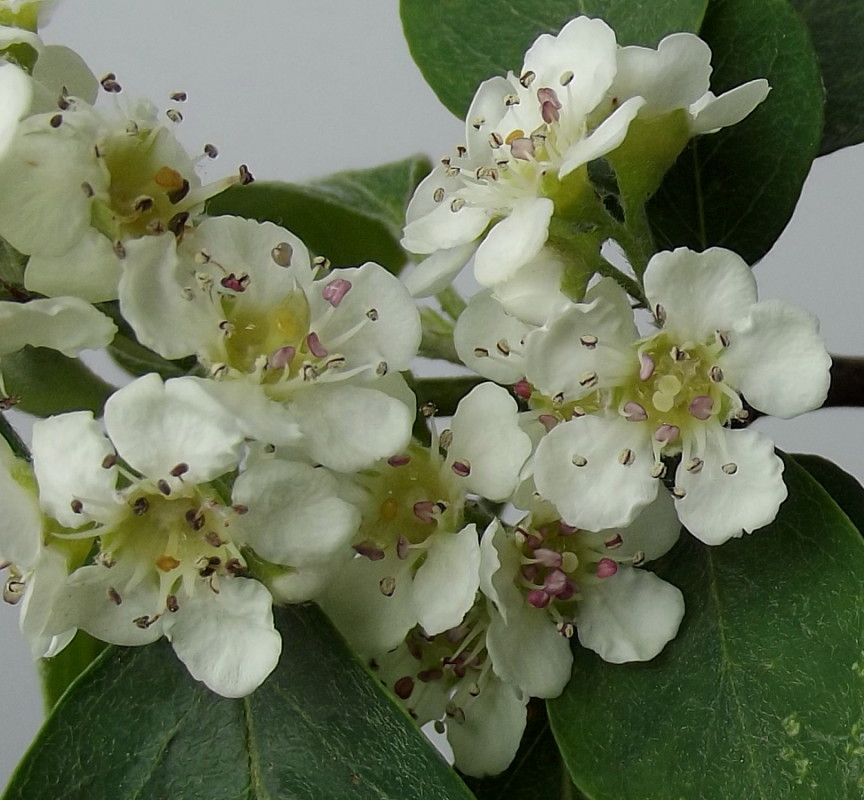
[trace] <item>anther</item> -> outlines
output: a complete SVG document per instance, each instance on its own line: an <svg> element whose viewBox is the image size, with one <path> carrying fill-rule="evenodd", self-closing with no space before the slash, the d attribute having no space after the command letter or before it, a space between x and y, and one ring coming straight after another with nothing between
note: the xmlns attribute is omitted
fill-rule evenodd
<svg viewBox="0 0 864 800"><path fill-rule="evenodd" d="M157 620L158 616L152 618L147 615L143 615L134 619L133 622L136 626L141 629L147 629L153 625Z"/></svg>
<svg viewBox="0 0 864 800"><path fill-rule="evenodd" d="M474 356L478 358L484 358L489 356L489 350L485 348L481 347L475 347L473 351Z"/></svg>
<svg viewBox="0 0 864 800"><path fill-rule="evenodd" d="M167 196L171 204L175 205L183 200L188 194L190 190L190 184L188 180L184 179L181 187L175 190L168 192Z"/></svg>
<svg viewBox="0 0 864 800"><path fill-rule="evenodd" d="M683 499L686 495L686 491L682 488L678 487L674 487L671 491L672 495L677 499Z"/></svg>
<svg viewBox="0 0 864 800"><path fill-rule="evenodd" d="M112 453L105 456L102 461L100 466L104 469L109 469L115 466L117 462L117 455Z"/></svg>
<svg viewBox="0 0 864 800"><path fill-rule="evenodd" d="M172 613L176 613L179 609L179 603L176 595L168 595L166 598L166 607L168 611Z"/></svg>
<svg viewBox="0 0 864 800"><path fill-rule="evenodd" d="M318 255L320 256L315 256L312 260L312 265L315 270L325 271L329 270L331 266L331 262L327 257Z"/></svg>
<svg viewBox="0 0 864 800"><path fill-rule="evenodd" d="M411 695L414 689L414 680L409 676L405 676L397 680L394 686L394 692L401 700L407 700Z"/></svg>
<svg viewBox="0 0 864 800"><path fill-rule="evenodd" d="M338 307L345 296L352 287L351 282L342 278L338 278L331 281L325 285L322 291L322 298L334 307Z"/></svg>
<svg viewBox="0 0 864 800"><path fill-rule="evenodd" d="M436 405L431 402L427 402L422 405L419 409L421 414L426 418L430 418L436 415L438 410Z"/></svg>
<svg viewBox="0 0 864 800"><path fill-rule="evenodd" d="M514 395L524 400L529 400L532 395L532 387L530 383L524 379L514 384L512 388ZM488 351L486 351L486 352L488 356Z"/></svg>
<svg viewBox="0 0 864 800"><path fill-rule="evenodd" d="M685 469L689 472L694 474L699 473L702 469L704 465L704 460L697 458L693 458L686 463Z"/></svg>
<svg viewBox="0 0 864 800"><path fill-rule="evenodd" d="M707 395L699 395L690 402L688 409L689 413L695 418L701 420L708 420L712 414L714 406L714 399Z"/></svg>
<svg viewBox="0 0 864 800"><path fill-rule="evenodd" d="M578 467L582 467L586 466L588 462L586 458L578 454L574 454L571 458L571 462L574 466Z"/></svg>
<svg viewBox="0 0 864 800"><path fill-rule="evenodd" d="M730 345L730 341L729 337L727 333L723 331L717 330L716 335L719 341L724 348L728 348Z"/></svg>
<svg viewBox="0 0 864 800"><path fill-rule="evenodd" d="M624 416L629 421L636 422L645 421L648 417L646 410L642 405L634 401L628 401L623 407Z"/></svg>
<svg viewBox="0 0 864 800"><path fill-rule="evenodd" d="M603 579L611 577L617 573L618 569L618 564L614 560L607 558L602 558L597 562L596 571L597 578L603 578Z"/></svg>
<svg viewBox="0 0 864 800"><path fill-rule="evenodd" d="M174 123L178 123L182 122L183 118L182 113L175 109L171 108L172 109L167 109L165 113L167 118Z"/></svg>
<svg viewBox="0 0 864 800"><path fill-rule="evenodd" d="M157 488L163 495L167 496L171 494L171 487L165 479L159 479L157 482Z"/></svg>
<svg viewBox="0 0 864 800"><path fill-rule="evenodd" d="M255 179L254 178L247 165L241 164L238 171L241 185L247 185L253 183Z"/></svg>
<svg viewBox="0 0 864 800"><path fill-rule="evenodd" d="M224 542L218 535L215 531L207 531L203 537L205 542L214 548L218 548L223 546ZM202 516L201 521L202 525L204 521ZM197 525L197 519L196 522Z"/></svg>
<svg viewBox="0 0 864 800"><path fill-rule="evenodd" d="M81 187L87 197L92 197L95 195L95 191L90 183L86 181L81 183Z"/></svg>
<svg viewBox="0 0 864 800"><path fill-rule="evenodd" d="M598 343L598 339L595 335L587 334L580 337L580 343L586 348L591 350L595 349Z"/></svg>
<svg viewBox="0 0 864 800"><path fill-rule="evenodd" d="M148 499L142 496L135 500L132 505L133 514L136 516L142 516L149 510L150 504Z"/></svg>
<svg viewBox="0 0 864 800"><path fill-rule="evenodd" d="M633 566L639 567L645 564L646 559L646 555L644 551L636 551L632 557L632 562Z"/></svg>
<svg viewBox="0 0 864 800"><path fill-rule="evenodd" d="M218 151L217 147L210 143L204 145L203 151L206 156L211 159L215 159L218 155Z"/></svg>
<svg viewBox="0 0 864 800"><path fill-rule="evenodd" d="M187 93L184 91L179 91L171 94L170 99L175 102L185 102L188 97Z"/></svg>
<svg viewBox="0 0 864 800"><path fill-rule="evenodd" d="M467 154L467 147L463 145L457 145L456 150L457 156L461 158Z"/></svg>
<svg viewBox="0 0 864 800"><path fill-rule="evenodd" d="M619 463L625 466L629 466L633 464L635 460L635 454L633 450L628 448L625 448L620 452L618 457Z"/></svg>
<svg viewBox="0 0 864 800"><path fill-rule="evenodd" d="M63 117L62 114L55 114L50 118L49 123L51 127L55 129L60 127L63 121Z"/></svg>
<svg viewBox="0 0 864 800"><path fill-rule="evenodd" d="M396 550L397 557L401 560L405 560L408 556L410 552L410 544L408 540L403 534L397 539Z"/></svg>
<svg viewBox="0 0 864 800"><path fill-rule="evenodd" d="M661 424L655 429L654 436L654 440L663 444L672 444L677 441L680 435L680 429L678 426L667 424Z"/></svg>
<svg viewBox="0 0 864 800"><path fill-rule="evenodd" d="M485 124L485 118L479 117L471 121L471 124L474 129L479 131L481 127Z"/></svg>
<svg viewBox="0 0 864 800"><path fill-rule="evenodd" d="M72 512L76 514L81 514L83 511L83 504L81 500L76 498L72 500L70 504Z"/></svg>
<svg viewBox="0 0 864 800"><path fill-rule="evenodd" d="M451 429L444 429L439 436L439 448L445 452L449 450L453 440L453 433Z"/></svg>
<svg viewBox="0 0 864 800"><path fill-rule="evenodd" d="M444 200L446 192L443 187L437 187L433 193L433 201L436 203L440 203Z"/></svg>
<svg viewBox="0 0 864 800"><path fill-rule="evenodd" d="M680 348L676 345L671 348L670 355L674 361L684 361L689 359L690 357L688 353Z"/></svg>
<svg viewBox="0 0 864 800"><path fill-rule="evenodd" d="M23 596L25 585L23 581L16 577L10 577L4 585L3 594L3 600L7 603L11 605L17 604Z"/></svg>
<svg viewBox="0 0 864 800"><path fill-rule="evenodd" d="M395 455L390 457L387 462L390 466L395 467L400 467L409 464L411 460L411 456L406 454L402 454L400 455Z"/></svg>
<svg viewBox="0 0 864 800"><path fill-rule="evenodd" d="M666 465L662 462L657 461L651 471L651 476L656 479L660 479L664 477L667 470Z"/></svg>
<svg viewBox="0 0 864 800"><path fill-rule="evenodd" d="M382 594L387 597L391 597L394 593L396 588L396 582L395 577L389 576L379 580L379 589Z"/></svg>
<svg viewBox="0 0 864 800"><path fill-rule="evenodd" d="M542 609L548 606L551 600L551 596L542 589L534 589L529 591L526 597L527 602L533 607Z"/></svg>
<svg viewBox="0 0 864 800"><path fill-rule="evenodd" d="M496 148L500 147L504 144L504 140L500 133L496 132L492 132L489 136L489 142L491 147Z"/></svg>
<svg viewBox="0 0 864 800"><path fill-rule="evenodd" d="M377 561L382 560L385 556L385 552L370 542L361 542L361 543L354 545L353 548L358 554L372 561Z"/></svg>
<svg viewBox="0 0 864 800"><path fill-rule="evenodd" d="M271 257L275 264L282 267L288 267L291 263L293 255L293 248L288 242L281 242L274 247L271 251Z"/></svg>
<svg viewBox="0 0 864 800"><path fill-rule="evenodd" d="M133 209L138 212L142 213L148 211L153 208L154 200L152 197L145 195L141 195L133 202Z"/></svg>
<svg viewBox="0 0 864 800"><path fill-rule="evenodd" d="M171 469L169 474L173 477L179 477L185 474L189 471L189 465L185 463L181 462Z"/></svg>
<svg viewBox="0 0 864 800"><path fill-rule="evenodd" d="M185 226L190 216L189 212L180 212L169 219L167 225L167 229L177 237L181 237L185 229Z"/></svg>
<svg viewBox="0 0 864 800"><path fill-rule="evenodd" d="M522 74L519 80L521 84L524 88L528 88L536 77L536 73L529 70Z"/></svg>
<svg viewBox="0 0 864 800"><path fill-rule="evenodd" d="M316 332L310 332L306 337L306 344L309 351L315 356L319 358L325 358L328 354L326 348L322 345Z"/></svg>
<svg viewBox="0 0 864 800"><path fill-rule="evenodd" d="M623 540L619 533L614 535L614 536L604 542L605 549L617 549L623 545Z"/></svg>
<svg viewBox="0 0 864 800"><path fill-rule="evenodd" d="M589 371L580 376L579 383L582 387L589 388L597 385L599 379L597 373L592 371Z"/></svg>
<svg viewBox="0 0 864 800"><path fill-rule="evenodd" d="M640 380L645 381L651 378L655 370L655 363L652 357L644 353L640 358L640 369L639 376Z"/></svg>
<svg viewBox="0 0 864 800"><path fill-rule="evenodd" d="M505 339L500 339L496 344L496 348L501 355L506 356L510 356L511 350L509 344Z"/></svg>
<svg viewBox="0 0 864 800"><path fill-rule="evenodd" d="M161 555L155 559L155 566L161 571L167 573L177 568L181 562L173 556L167 555Z"/></svg>
<svg viewBox="0 0 864 800"><path fill-rule="evenodd" d="M471 470L470 465L468 461L463 459L454 461L451 466L452 471L459 477L469 477Z"/></svg>
<svg viewBox="0 0 864 800"><path fill-rule="evenodd" d="M107 596L114 604L118 606L122 604L122 598L118 591L113 587L109 587L107 591Z"/></svg>
<svg viewBox="0 0 864 800"><path fill-rule="evenodd" d="M573 80L574 76L574 72L571 70L566 70L560 77L560 82L562 86L567 86Z"/></svg>
<svg viewBox="0 0 864 800"><path fill-rule="evenodd" d="M412 509L415 516L418 519L422 522L428 524L434 522L435 518L436 505L435 502L428 500L423 501L419 501L414 504Z"/></svg>
<svg viewBox="0 0 864 800"><path fill-rule="evenodd" d="M118 240L113 242L112 247L113 252L116 258L120 260L124 260L126 258L127 252L125 247L122 241Z"/></svg>
<svg viewBox="0 0 864 800"><path fill-rule="evenodd" d="M567 639L572 639L575 633L575 628L573 624L569 622L563 621L556 625L556 629L558 633L562 636Z"/></svg>
<svg viewBox="0 0 864 800"><path fill-rule="evenodd" d="M730 463L723 464L721 468L724 473L728 475L734 475L738 470L738 466L733 462L728 462Z"/></svg>
<svg viewBox="0 0 864 800"><path fill-rule="evenodd" d="M197 509L190 509L185 512L184 519L192 530L197 531L201 530L205 526L206 520L204 514Z"/></svg>
<svg viewBox="0 0 864 800"><path fill-rule="evenodd" d="M238 275L232 272L220 280L220 285L225 288L235 292L242 293L247 289L250 282L250 276L246 273L241 273Z"/></svg>
<svg viewBox="0 0 864 800"><path fill-rule="evenodd" d="M389 370L389 366L386 361L382 361L378 363L375 371L377 376L382 377L388 374Z"/></svg>
<svg viewBox="0 0 864 800"><path fill-rule="evenodd" d="M118 93L122 91L122 86L116 81L116 75L112 72L110 72L101 78L100 84L104 91L111 93Z"/></svg>
<svg viewBox="0 0 864 800"><path fill-rule="evenodd" d="M711 381L717 383L724 381L724 374L721 368L715 365L711 367L709 374Z"/></svg>
<svg viewBox="0 0 864 800"><path fill-rule="evenodd" d="M531 161L535 154L535 145L531 139L523 137L514 138L510 143L510 152L513 157L519 160Z"/></svg>
<svg viewBox="0 0 864 800"><path fill-rule="evenodd" d="M462 197L456 197L451 201L450 206L450 210L455 213L462 209L465 206L466 202Z"/></svg>

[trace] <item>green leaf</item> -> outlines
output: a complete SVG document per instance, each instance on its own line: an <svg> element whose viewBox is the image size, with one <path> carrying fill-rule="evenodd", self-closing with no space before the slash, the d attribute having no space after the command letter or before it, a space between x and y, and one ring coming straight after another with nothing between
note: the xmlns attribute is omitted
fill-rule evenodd
<svg viewBox="0 0 864 800"><path fill-rule="evenodd" d="M864 92L864 62L861 45L864 40L864 5L858 0L789 0L802 15L807 23L818 58L826 91L825 128L819 153L824 154L864 141L864 105L860 102Z"/></svg>
<svg viewBox="0 0 864 800"><path fill-rule="evenodd" d="M823 488L788 456L784 476L790 493L775 522L761 531L712 549L686 536L657 572L683 590L687 611L679 634L654 661L615 666L580 648L575 654L574 677L562 697L549 703L552 727L574 780L592 800L690 800L861 799L864 786L864 541Z"/></svg>
<svg viewBox="0 0 864 800"><path fill-rule="evenodd" d="M313 252L327 257L335 267L359 265L367 261L375 261L396 274L405 263L406 256L400 245L405 209L418 183L429 171L430 165L425 156L414 156L404 160L369 169L341 172L305 185L276 182L258 182L245 186L235 186L208 202L207 213L213 215L231 214L262 221L269 220L285 227L302 239Z"/></svg>
<svg viewBox="0 0 864 800"><path fill-rule="evenodd" d="M464 119L479 83L491 77L520 69L525 52L540 33L557 33L567 21L582 14L604 19L616 30L618 43L654 46L666 34L677 31L698 31L708 0L533 0L529 2L500 2L496 0L401 0L400 6L403 28L412 56L429 84L443 104L458 117Z"/></svg>
<svg viewBox="0 0 864 800"><path fill-rule="evenodd" d="M70 644L65 647L59 654L51 658L40 659L39 668L43 699L46 711L50 712L67 689L75 680L108 646L80 629Z"/></svg>
<svg viewBox="0 0 864 800"><path fill-rule="evenodd" d="M709 7L700 35L711 45L713 56L712 89L716 94L755 78L766 77L772 88L767 100L742 122L716 133L692 139L647 207L659 248L669 249L684 245L698 250L717 245L734 250L751 264L763 256L777 239L791 217L820 141L823 121L821 76L805 24L786 0L716 0Z"/></svg>
<svg viewBox="0 0 864 800"><path fill-rule="evenodd" d="M534 700L529 704L527 727L520 747L510 767L500 775L481 779L466 777L465 781L478 800L531 800L536 797L545 800L582 800L584 797L573 784L562 760L552 733L543 701Z"/></svg>
<svg viewBox="0 0 864 800"><path fill-rule="evenodd" d="M793 458L802 467L823 487L861 533L864 534L864 488L857 479L832 462L820 456L808 454L793 454Z"/></svg>
<svg viewBox="0 0 864 800"><path fill-rule="evenodd" d="M277 621L285 645L277 671L252 696L238 701L219 697L191 679L164 640L148 647L108 650L62 699L13 777L4 800L144 800L288 800L372 800L470 800L472 795L399 707L390 699L347 649L321 612L311 606L278 610Z"/></svg>
<svg viewBox="0 0 864 800"><path fill-rule="evenodd" d="M8 394L20 399L16 407L20 410L42 417L74 410L90 410L99 416L108 397L115 391L115 387L104 381L88 369L79 359L69 358L54 350L27 346L22 350L3 356L0 367Z"/></svg>

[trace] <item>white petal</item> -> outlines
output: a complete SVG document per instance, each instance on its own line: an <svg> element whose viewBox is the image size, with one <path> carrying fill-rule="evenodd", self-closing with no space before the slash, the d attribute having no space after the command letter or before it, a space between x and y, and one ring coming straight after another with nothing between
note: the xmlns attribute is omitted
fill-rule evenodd
<svg viewBox="0 0 864 800"><path fill-rule="evenodd" d="M681 525L671 495L665 491L660 491L653 502L644 507L630 526L617 530L624 543L613 552L617 559L624 559L637 553L642 553L645 561L651 561L660 557L670 550L678 541L681 531ZM612 531L602 533L604 541L612 537Z"/></svg>
<svg viewBox="0 0 864 800"><path fill-rule="evenodd" d="M77 356L82 349L96 349L107 346L114 337L117 328L110 318L98 311L92 305L74 297L39 299L22 304L9 302L0 302L0 354L17 351L26 345L56 349L69 357Z"/></svg>
<svg viewBox="0 0 864 800"><path fill-rule="evenodd" d="M824 402L829 388L831 359L820 336L818 318L806 311L778 300L770 300L753 305L749 315L739 320L730 332L731 340L729 348L723 352L721 364L727 382L743 394L749 403L759 410L774 416L789 418L821 406Z"/></svg>
<svg viewBox="0 0 864 800"><path fill-rule="evenodd" d="M349 550L350 541L360 524L360 511L337 496L338 488L336 480L325 469L316 469L308 465L275 459L260 462L241 473L234 484L232 497L234 502L247 506L249 510L242 520L242 537L261 557L278 564L300 566L326 561L342 548Z"/></svg>
<svg viewBox="0 0 864 800"><path fill-rule="evenodd" d="M704 453L692 453L703 459L704 465L699 472L690 472L681 465L676 474L676 486L686 492L685 498L676 501L679 518L695 537L710 545L721 544L730 538L754 531L773 521L781 503L787 498L787 489L782 478L783 462L775 453L773 442L767 437L753 430L730 431L718 428L715 434L708 437Z"/></svg>
<svg viewBox="0 0 864 800"><path fill-rule="evenodd" d="M490 289L473 295L466 308L458 318L454 331L454 344L461 360L469 367L485 377L500 383L511 384L520 380L525 375L525 364L519 346L531 328L507 312L493 296ZM503 356L498 349L498 343L503 340L512 346L508 356ZM482 355L484 351L491 355Z"/></svg>
<svg viewBox="0 0 864 800"><path fill-rule="evenodd" d="M517 686L529 696L548 698L558 696L569 682L572 665L572 652L569 640L558 633L554 622L546 611L529 606L523 597L521 603L509 609L507 621L494 613L487 634L487 648L496 674L503 680Z"/></svg>
<svg viewBox="0 0 864 800"><path fill-rule="evenodd" d="M652 257L645 272L645 291L652 310L658 305L662 306L666 316L665 328L685 339L690 337L702 339L718 330L727 330L740 317L745 316L757 299L756 282L747 264L734 252L720 248L711 248L700 253L683 248L661 252Z"/></svg>
<svg viewBox="0 0 864 800"><path fill-rule="evenodd" d="M327 591L316 599L319 604L358 653L370 657L394 649L403 641L409 630L418 623L412 600L411 560L388 557L378 561L372 561L364 557L358 557L353 559L333 581ZM381 581L393 581L395 588L390 595L381 592Z"/></svg>
<svg viewBox="0 0 864 800"><path fill-rule="evenodd" d="M92 412L81 411L68 413L38 421L33 425L32 448L34 471L39 487L40 504L46 513L65 527L75 529L94 521L110 523L122 516L127 509L114 498L117 476L117 466L102 467L106 457L114 456L114 449L93 418ZM74 511L72 507L76 500L81 503L80 512Z"/></svg>
<svg viewBox="0 0 864 800"><path fill-rule="evenodd" d="M274 630L271 595L258 581L237 578L220 581L218 594L205 589L183 602L177 612L167 615L164 626L165 635L172 643L177 656L186 666L192 677L203 682L213 691L225 697L238 698L250 694L264 681L277 665L282 646L281 636Z"/></svg>
<svg viewBox="0 0 864 800"><path fill-rule="evenodd" d="M448 721L447 738L453 750L456 765L463 773L476 777L498 774L507 768L516 754L525 728L527 696L521 695L514 687L490 677L475 700L467 710L465 722Z"/></svg>
<svg viewBox="0 0 864 800"><path fill-rule="evenodd" d="M223 318L216 304L203 292L195 291L184 294L184 288L194 286L194 265L177 252L176 239L171 233L160 236L148 236L126 243L126 257L123 262L118 291L123 316L133 328L140 342L166 358L175 359L194 354L206 355L214 360L220 360L222 333L218 327Z"/></svg>
<svg viewBox="0 0 864 800"><path fill-rule="evenodd" d="M471 242L483 233L490 221L489 213L486 208L469 205L455 206L446 201L437 205L431 212L408 223L405 228L402 244L409 252L419 254L433 253L438 250L454 248Z"/></svg>
<svg viewBox="0 0 864 800"><path fill-rule="evenodd" d="M21 604L20 630L28 642L34 659L56 655L70 642L76 631L74 624L58 624L57 613L62 606L58 602L62 594L68 573L66 558L62 553L50 547L43 547L40 553L38 562L27 579L26 592Z"/></svg>
<svg viewBox="0 0 864 800"><path fill-rule="evenodd" d="M26 288L30 291L54 297L70 294L93 303L116 299L121 270L121 263L116 256L111 242L94 228L88 227L81 231L78 239L60 254L36 253L27 262L24 279Z"/></svg>
<svg viewBox="0 0 864 800"><path fill-rule="evenodd" d="M564 155L559 171L559 176L563 178L579 167L614 150L625 140L630 124L635 118L646 101L640 97L633 97L623 103L588 136L578 141L568 149Z"/></svg>
<svg viewBox="0 0 864 800"><path fill-rule="evenodd" d="M769 82L760 78L734 88L716 98L710 91L690 108L691 119L690 128L692 135L712 133L722 128L736 124L745 118L760 104L765 100L770 90Z"/></svg>
<svg viewBox="0 0 864 800"><path fill-rule="evenodd" d="M534 480L541 495L555 505L565 522L577 527L596 531L630 524L641 509L655 498L659 481L650 475L654 464L649 430L640 423L586 416L558 425L537 445ZM619 455L624 449L632 450L635 458L627 465L622 464Z"/></svg>
<svg viewBox="0 0 864 800"><path fill-rule="evenodd" d="M510 214L495 225L478 248L474 265L475 277L481 285L490 286L509 279L524 265L539 254L548 237L548 228L554 209L554 204L548 197L519 199L514 205Z"/></svg>
<svg viewBox="0 0 864 800"><path fill-rule="evenodd" d="M519 269L515 276L509 280L495 285L494 296L509 314L528 324L540 326L560 313L570 305L570 301L561 291L561 281L565 266L565 262L549 249L543 249L536 257Z"/></svg>
<svg viewBox="0 0 864 800"><path fill-rule="evenodd" d="M13 139L19 120L29 109L31 98L31 83L26 73L15 65L8 62L0 65L0 114L0 159L5 154Z"/></svg>
<svg viewBox="0 0 864 800"><path fill-rule="evenodd" d="M619 569L614 576L604 579L598 584L585 587L577 613L577 630L580 643L611 663L623 663L633 661L647 661L653 659L676 634L684 613L684 600L680 590L647 571L627 567Z"/></svg>
<svg viewBox="0 0 864 800"><path fill-rule="evenodd" d="M515 488L521 467L532 451L530 437L520 429L518 421L519 410L515 401L506 390L492 383L485 383L478 386L459 402L451 427L453 437L446 463L448 468L458 461L469 464L470 472L463 480L465 490L495 501L505 501Z"/></svg>
<svg viewBox="0 0 864 800"><path fill-rule="evenodd" d="M476 92L466 116L466 143L469 157L483 163L490 157L489 136L493 131L498 131L499 125L508 108L505 98L516 93L514 85L507 78L496 76L481 83Z"/></svg>
<svg viewBox="0 0 864 800"><path fill-rule="evenodd" d="M618 55L618 70L610 94L619 98L627 98L639 95L647 101L643 114L653 116L688 107L702 97L709 89L711 49L703 40L691 33L674 33L664 38L656 49L634 46L620 48Z"/></svg>
<svg viewBox="0 0 864 800"><path fill-rule="evenodd" d="M29 569L35 561L40 551L42 535L42 520L36 492L28 465L13 454L7 443L3 439L0 443L0 496L3 506L3 512L0 516L0 560L10 561L23 570ZM30 484L30 489L26 488L25 480Z"/></svg>
<svg viewBox="0 0 864 800"><path fill-rule="evenodd" d="M267 586L276 604L292 604L305 602L315 599L331 586L336 576L355 555L354 549L346 548L344 552L337 552L326 562L295 568L287 568L282 572L267 575Z"/></svg>
<svg viewBox="0 0 864 800"><path fill-rule="evenodd" d="M57 113L57 100L61 93L83 100L91 105L95 103L98 94L99 82L80 55L68 47L55 45L49 45L42 48L32 74L34 79L34 97L30 113Z"/></svg>
<svg viewBox="0 0 864 800"><path fill-rule="evenodd" d="M365 364L374 365L386 363L390 372L408 369L417 352L421 337L420 317L416 306L408 291L401 281L377 264L369 262L358 268L333 270L325 279L315 282L309 298L312 324L325 317L321 324L313 329L318 335L322 345L331 352L338 352L347 359L346 369ZM346 280L352 285L335 311L322 296L323 288L332 280ZM370 319L369 311L376 311L374 322Z"/></svg>
<svg viewBox="0 0 864 800"><path fill-rule="evenodd" d="M470 259L476 250L478 243L473 240L465 244L446 249L441 249L430 255L412 269L403 279L406 287L413 297L427 297L438 293L447 287Z"/></svg>
<svg viewBox="0 0 864 800"><path fill-rule="evenodd" d="M193 380L178 377L163 384L158 374L150 373L117 391L106 402L104 417L107 430L119 454L135 469L151 479L167 478L175 467L183 463L187 468L180 480L192 484L209 481L236 468L240 459L243 435L233 418Z"/></svg>
<svg viewBox="0 0 864 800"><path fill-rule="evenodd" d="M340 384L316 386L299 394L293 402L293 408L309 454L314 460L337 471L350 472L364 468L403 449L410 439L413 416L402 402L374 389Z"/></svg>
<svg viewBox="0 0 864 800"><path fill-rule="evenodd" d="M439 532L430 537L427 559L418 570L413 584L412 601L418 622L429 635L435 635L458 625L473 604L479 585L480 550L476 525L470 524L457 533Z"/></svg>

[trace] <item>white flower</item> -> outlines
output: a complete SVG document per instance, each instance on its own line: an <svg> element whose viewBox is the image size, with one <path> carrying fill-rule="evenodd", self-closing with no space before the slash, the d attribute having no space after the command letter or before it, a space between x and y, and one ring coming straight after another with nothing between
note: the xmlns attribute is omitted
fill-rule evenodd
<svg viewBox="0 0 864 800"><path fill-rule="evenodd" d="M31 31L35 31L48 24L60 0L1 0L0 5L0 26L20 27Z"/></svg>
<svg viewBox="0 0 864 800"><path fill-rule="evenodd" d="M32 93L31 81L25 72L15 65L10 63L2 63L0 67L0 160L4 157L12 143L19 121L29 110Z"/></svg>
<svg viewBox="0 0 864 800"><path fill-rule="evenodd" d="M464 524L466 493L478 494L492 500L505 501L516 487L519 471L531 450L530 438L519 427L517 405L503 388L484 383L460 401L449 432L442 433L442 443L447 445L446 458L440 455L436 436L429 448L413 445L406 453L394 456L377 468L353 479L364 490L355 502L363 508L363 521L354 544L359 556L345 566L321 600L322 606L336 621L359 651L368 655L393 649L418 624L431 636L459 625L467 610L473 605L479 582L479 534L474 524Z"/></svg>
<svg viewBox="0 0 864 800"><path fill-rule="evenodd" d="M486 632L489 622L482 604L477 604L468 612L462 624L433 637L417 629L411 631L399 648L377 655L371 662L382 682L394 692L420 726L434 720L436 732L445 733L453 752L456 766L466 774L479 777L498 774L508 767L517 752L525 727L528 696L497 676L485 644Z"/></svg>
<svg viewBox="0 0 864 800"><path fill-rule="evenodd" d="M490 525L482 539L481 589L491 602L487 646L498 676L534 696L557 697L570 678L571 658L568 639L576 632L581 643L612 663L652 660L676 634L685 609L681 592L649 571L635 568L666 553L677 541L680 528L671 499L662 493L629 527L596 532L575 529L565 524L553 509L539 507L509 534L500 524Z"/></svg>
<svg viewBox="0 0 864 800"><path fill-rule="evenodd" d="M157 375L148 375L121 389L108 400L105 410L106 439L89 412L74 412L35 423L33 431L33 462L42 511L49 517L48 538L57 545L79 541L99 545L92 563L75 563L66 581L55 581L54 593L40 595L41 637L80 628L105 641L123 645L146 644L166 635L192 675L223 696L240 697L254 690L276 665L282 644L273 626L270 593L258 582L245 577L246 563L238 548L248 533L243 519L247 507L226 502L213 482L237 467L243 452L243 435L230 416L191 380L181 378L164 384Z"/></svg>
<svg viewBox="0 0 864 800"><path fill-rule="evenodd" d="M142 101L124 114L105 115L78 97L61 98L64 109L28 117L19 124L0 169L0 182L5 187L0 199L0 235L19 251L31 256L25 275L26 288L46 295L75 295L95 303L116 298L121 257L125 254L124 242L134 238L170 231L178 235L184 231L191 215L202 209L205 200L239 178L202 187L193 163L169 129L157 122L156 108ZM57 65L47 64L44 80L52 86Z"/></svg>
<svg viewBox="0 0 864 800"><path fill-rule="evenodd" d="M153 237L129 243L120 289L120 306L142 343L170 359L194 354L218 381L207 381L205 388L240 418L250 436L278 445L301 445L311 459L345 473L362 468L405 447L410 438L415 401L406 406L404 384L396 373L409 367L420 343L420 324L417 309L401 282L375 263L316 276L321 263L312 264L304 244L291 233L275 225L230 217L208 218L176 248L171 237Z"/></svg>
<svg viewBox="0 0 864 800"><path fill-rule="evenodd" d="M769 87L763 78L744 84L717 98L709 91L711 49L695 35L686 33L668 35L656 49L617 46L614 32L601 20L578 17L566 24L557 36L542 34L527 52L521 74L490 79L480 86L466 118L466 146L444 160L418 187L408 209L403 244L409 252L428 256L405 280L415 295L430 295L442 289L475 253L474 273L478 283L489 288L510 280L546 246L556 250L556 234L549 231L554 219L596 225L607 219L590 182L586 164L604 156L615 166L627 213L646 200L691 136L711 132L744 119L767 95Z"/></svg>
<svg viewBox="0 0 864 800"><path fill-rule="evenodd" d="M525 345L526 379L538 390L530 402L557 425L537 446L532 473L539 493L555 504L566 523L595 530L629 524L640 510L654 499L666 468L661 457L681 455L673 492L680 520L695 536L713 545L771 523L786 495L781 463L768 438L752 430L730 430L730 422L746 418L741 395L757 410L780 417L790 417L821 406L828 390L830 361L812 314L778 301L757 302L756 283L746 263L733 253L716 247L699 254L683 248L654 255L645 274L645 292L661 332L639 339L631 315L622 312L627 300L622 291L617 302L598 297L592 304L574 306L547 326L527 334Z"/></svg>

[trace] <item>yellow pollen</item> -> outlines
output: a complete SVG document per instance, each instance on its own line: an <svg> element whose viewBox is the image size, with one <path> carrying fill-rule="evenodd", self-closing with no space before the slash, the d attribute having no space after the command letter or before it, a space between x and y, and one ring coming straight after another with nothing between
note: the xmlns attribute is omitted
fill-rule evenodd
<svg viewBox="0 0 864 800"><path fill-rule="evenodd" d="M509 145L516 139L521 138L525 138L525 132L519 129L515 129L509 133L505 140L505 144Z"/></svg>
<svg viewBox="0 0 864 800"><path fill-rule="evenodd" d="M398 514L398 502L393 498L388 498L381 503L379 514L382 521L389 522L393 521Z"/></svg>
<svg viewBox="0 0 864 800"><path fill-rule="evenodd" d="M177 190L183 188L183 178L177 170L164 166L159 169L154 177L154 182L159 186L169 190Z"/></svg>
<svg viewBox="0 0 864 800"><path fill-rule="evenodd" d="M173 557L168 555L162 555L156 559L155 563L158 569L166 573L171 571L180 565L180 561Z"/></svg>

